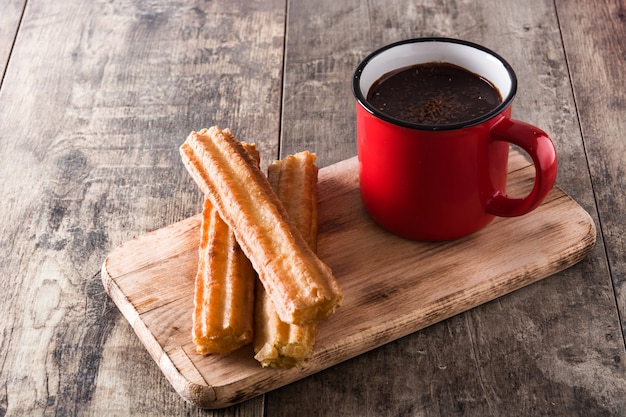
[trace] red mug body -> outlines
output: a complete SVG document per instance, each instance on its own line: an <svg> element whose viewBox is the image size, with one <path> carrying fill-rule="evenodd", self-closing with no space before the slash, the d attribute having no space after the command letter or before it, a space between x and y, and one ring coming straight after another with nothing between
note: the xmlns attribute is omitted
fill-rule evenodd
<svg viewBox="0 0 626 417"><path fill-rule="evenodd" d="M502 58L486 48L468 42L444 38L420 38L389 45L375 52L363 61L355 73L353 88L357 102L356 112L360 191L364 206L374 221L394 234L410 239L424 241L441 241L455 239L472 234L489 224L495 216L518 216L530 212L542 202L553 187L556 177L557 163L554 145L545 132L529 124L511 119L511 106L517 83L513 70ZM382 113L367 102L367 92L373 83L387 73L412 65L429 62L445 62L460 66L486 79L497 87L502 97L502 103L494 110L473 120L452 125L421 125L396 119ZM506 193L509 147L510 142L518 145L530 155L536 168L535 186L526 198L508 198Z"/></svg>

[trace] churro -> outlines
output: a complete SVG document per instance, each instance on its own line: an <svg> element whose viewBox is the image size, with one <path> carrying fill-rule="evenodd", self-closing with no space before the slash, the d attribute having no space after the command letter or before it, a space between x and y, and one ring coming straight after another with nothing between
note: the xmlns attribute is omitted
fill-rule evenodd
<svg viewBox="0 0 626 417"><path fill-rule="evenodd" d="M278 315L273 303L266 293L263 286L257 284L255 301L254 349L256 353L255 357L264 367L289 368L300 365L310 358L318 327L313 323L300 326L283 322ZM318 169L315 163L316 156L307 151L304 151L272 163L268 170L268 180L284 205L290 217L310 247L315 251L317 246L317 179Z"/></svg>
<svg viewBox="0 0 626 417"><path fill-rule="evenodd" d="M218 354L229 353L251 342L253 335L254 293L256 274L251 264L241 250L230 227L223 221L209 199L205 197L200 237L198 271L195 280L194 311L193 316L192 339L199 354ZM243 144L247 151L258 163L259 154L255 146L250 144Z"/></svg>
<svg viewBox="0 0 626 417"><path fill-rule="evenodd" d="M199 132L192 132L181 147L181 156L188 171L218 211L222 219L231 227L241 248L250 260L269 296L272 300L282 321L301 325L325 319L337 308L342 299L342 293L329 267L319 259L290 220L283 205L271 187L268 180L230 131L213 127Z"/></svg>

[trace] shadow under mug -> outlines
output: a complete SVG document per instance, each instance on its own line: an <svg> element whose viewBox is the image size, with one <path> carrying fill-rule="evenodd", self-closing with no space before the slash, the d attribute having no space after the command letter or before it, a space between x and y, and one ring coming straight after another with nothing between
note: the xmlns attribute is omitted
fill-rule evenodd
<svg viewBox="0 0 626 417"><path fill-rule="evenodd" d="M442 241L455 239L471 234L489 224L495 216L510 217L524 215L536 208L545 198L555 184L557 169L557 158L554 144L545 132L534 126L511 118L511 104L517 89L516 75L510 65L497 54L482 46L465 41L445 38L417 38L388 45L370 54L356 69L353 80L353 90L357 103L356 116L360 191L363 204L374 221L394 234L410 239L424 241ZM378 110L366 100L368 92L374 83L388 73L414 65L432 62L449 63L463 68L487 80L500 91L502 102L495 109L477 118L465 122L446 125L422 125L394 118ZM509 143L517 145L532 157L536 172L534 185L528 196L521 198L509 198L506 194Z"/></svg>

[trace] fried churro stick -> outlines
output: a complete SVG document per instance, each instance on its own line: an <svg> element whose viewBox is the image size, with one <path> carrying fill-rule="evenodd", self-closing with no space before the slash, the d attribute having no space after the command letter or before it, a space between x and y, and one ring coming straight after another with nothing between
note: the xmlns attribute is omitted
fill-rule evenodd
<svg viewBox="0 0 626 417"><path fill-rule="evenodd" d="M251 342L253 336L254 292L256 273L251 264L241 250L230 227L223 221L209 199L205 197L200 237L198 270L195 281L195 291L192 338L199 354L220 354L232 352ZM259 154L255 146L250 144L243 144L246 150L258 163Z"/></svg>
<svg viewBox="0 0 626 417"><path fill-rule="evenodd" d="M230 131L213 127L199 132L192 132L181 147L181 156L188 171L216 208L222 218L232 229L240 246L255 268L282 321L298 324L305 324L323 319L330 315L341 302L342 293L329 267L321 261L306 243L300 233L290 221L285 209L263 174Z"/></svg>
<svg viewBox="0 0 626 417"><path fill-rule="evenodd" d="M307 151L303 151L286 157L282 160L274 161L268 168L268 180L285 208L290 218L309 246L315 253L317 249L317 232L318 228L317 207L317 190L318 168L315 164L316 155Z"/></svg>
<svg viewBox="0 0 626 417"><path fill-rule="evenodd" d="M281 321L271 300L267 295L263 286L257 283L255 297L255 312L254 343L255 357L264 367L289 368L300 365L310 358L318 328L315 323L300 326ZM274 162L268 168L268 180L285 206L290 217L312 250L316 251L317 243L317 179L318 169L315 163L315 155L305 151Z"/></svg>

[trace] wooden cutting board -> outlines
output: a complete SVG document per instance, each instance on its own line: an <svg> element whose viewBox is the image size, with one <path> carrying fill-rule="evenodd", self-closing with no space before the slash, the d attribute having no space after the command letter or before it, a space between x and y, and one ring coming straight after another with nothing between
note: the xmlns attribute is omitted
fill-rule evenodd
<svg viewBox="0 0 626 417"><path fill-rule="evenodd" d="M263 369L253 357L252 347L246 347L232 354L203 356L196 354L190 337L194 278L196 270L200 215L195 216L127 242L112 251L103 264L102 279L106 290L175 389L185 400L204 408L220 408L235 404L302 378L515 290L569 267L584 258L594 245L596 237L595 225L587 212L556 186L544 203L528 216L507 219L497 218L488 226L470 237L443 243L425 243L406 240L384 231L371 221L361 204L358 189L358 162L356 157L319 170L319 255L332 269L344 292L344 303L333 316L320 324L313 358L305 367L288 370ZM524 196L534 182L534 167L512 149L509 166L509 196Z"/></svg>

